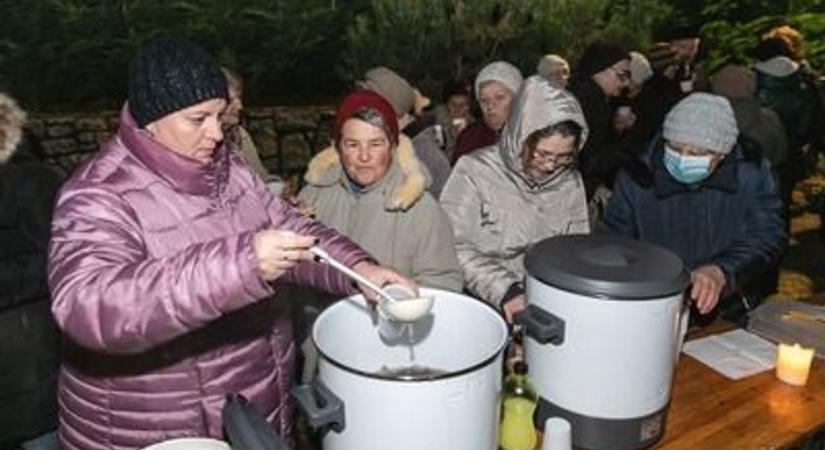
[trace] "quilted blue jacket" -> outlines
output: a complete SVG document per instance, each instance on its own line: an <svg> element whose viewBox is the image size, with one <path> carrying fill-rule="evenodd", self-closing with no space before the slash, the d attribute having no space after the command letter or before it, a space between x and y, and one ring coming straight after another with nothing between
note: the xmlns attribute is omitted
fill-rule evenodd
<svg viewBox="0 0 825 450"><path fill-rule="evenodd" d="M669 174L662 163L663 147L662 138L655 138L636 170L624 170L618 177L613 193L602 220L601 228L668 248L681 257L688 271L708 263L718 265L726 273L727 285L723 297L738 293L746 293L748 284L777 262L787 238L781 211L781 202L777 194L768 164L760 158L748 158L740 144L724 159L711 176L699 183L688 185L677 182Z"/></svg>

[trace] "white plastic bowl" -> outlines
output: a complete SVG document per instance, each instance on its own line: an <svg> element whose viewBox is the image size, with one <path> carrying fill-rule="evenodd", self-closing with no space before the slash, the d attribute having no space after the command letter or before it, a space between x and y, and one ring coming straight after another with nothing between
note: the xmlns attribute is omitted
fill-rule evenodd
<svg viewBox="0 0 825 450"><path fill-rule="evenodd" d="M165 441L144 448L143 450L231 450L231 448L226 442L209 438L179 438Z"/></svg>

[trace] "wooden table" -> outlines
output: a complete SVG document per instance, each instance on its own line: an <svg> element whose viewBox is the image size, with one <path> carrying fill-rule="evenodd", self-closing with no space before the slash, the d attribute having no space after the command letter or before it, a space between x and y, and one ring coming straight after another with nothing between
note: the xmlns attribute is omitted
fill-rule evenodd
<svg viewBox="0 0 825 450"><path fill-rule="evenodd" d="M825 362L816 358L806 387L793 387L778 380L772 370L738 380L730 380L689 356L682 354L678 365L671 405L668 416L665 437L652 449L661 450L727 450L744 449L751 450L786 449L798 443L825 426ZM731 328L715 324L701 334L709 334Z"/></svg>

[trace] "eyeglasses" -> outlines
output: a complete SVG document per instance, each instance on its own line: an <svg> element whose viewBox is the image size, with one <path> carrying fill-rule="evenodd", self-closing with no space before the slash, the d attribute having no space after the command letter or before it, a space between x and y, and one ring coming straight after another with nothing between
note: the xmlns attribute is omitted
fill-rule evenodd
<svg viewBox="0 0 825 450"><path fill-rule="evenodd" d="M631 73L630 69L620 70L614 67L610 67L609 69L615 73L618 79L622 82L628 82L631 78Z"/></svg>
<svg viewBox="0 0 825 450"><path fill-rule="evenodd" d="M572 165L575 161L575 154L573 153L558 154L547 152L542 152L537 149L533 153L533 159L546 163L552 163L557 166L567 166Z"/></svg>

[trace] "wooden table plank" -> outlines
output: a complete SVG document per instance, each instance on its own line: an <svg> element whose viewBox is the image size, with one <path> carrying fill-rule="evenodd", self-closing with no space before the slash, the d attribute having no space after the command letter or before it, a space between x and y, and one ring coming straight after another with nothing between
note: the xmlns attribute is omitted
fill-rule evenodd
<svg viewBox="0 0 825 450"><path fill-rule="evenodd" d="M682 354L675 374L674 387L663 439L649 450L787 450L825 427L825 361L815 358L807 385L803 387L790 386L778 380L772 370L738 380L730 380L690 356ZM732 324L716 323L694 334L691 338L732 330Z"/></svg>
<svg viewBox="0 0 825 450"><path fill-rule="evenodd" d="M664 438L653 448L657 450L735 449L787 449L815 432L825 425L825 364L820 360L815 359L808 384L804 387L793 387L778 380L772 370L738 380L730 380L689 356L682 355L676 372L674 389Z"/></svg>

